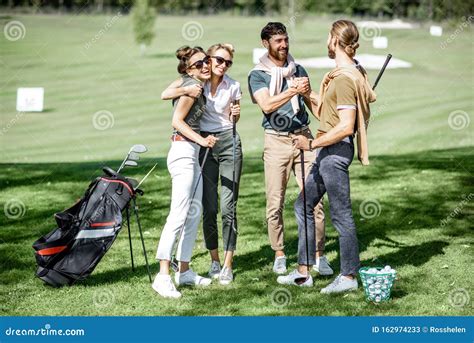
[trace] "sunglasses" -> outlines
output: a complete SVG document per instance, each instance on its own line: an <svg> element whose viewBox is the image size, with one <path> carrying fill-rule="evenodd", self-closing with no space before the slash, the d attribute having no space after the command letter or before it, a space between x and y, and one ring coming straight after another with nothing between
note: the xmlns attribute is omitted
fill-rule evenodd
<svg viewBox="0 0 474 343"><path fill-rule="evenodd" d="M187 68L191 68L194 67L199 70L203 68L204 64L209 65L210 57L208 56L207 55L204 59L196 61Z"/></svg>
<svg viewBox="0 0 474 343"><path fill-rule="evenodd" d="M220 65L225 62L227 68L232 67L233 61L229 60L227 60L219 56L212 56L216 61L217 65Z"/></svg>

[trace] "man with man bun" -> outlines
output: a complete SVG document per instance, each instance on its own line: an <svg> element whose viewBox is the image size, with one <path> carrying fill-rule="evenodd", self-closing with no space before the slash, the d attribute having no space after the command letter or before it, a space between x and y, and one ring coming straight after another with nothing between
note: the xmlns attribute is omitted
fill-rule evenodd
<svg viewBox="0 0 474 343"><path fill-rule="evenodd" d="M368 81L366 72L354 58L358 43L359 33L354 23L346 20L340 20L333 23L327 41L329 58L335 59L336 68L326 74L321 84L317 114L320 120L320 127L314 140L301 135L293 138L296 148L311 151L319 148L319 153L306 180L306 202L305 201L301 192L295 204L295 212L299 229L298 268L288 275L278 277L278 283L312 287L313 282L306 263L315 264L314 251L315 241L314 230L307 230L308 246L306 242L304 212L309 228L314 224L314 207L320 200L324 194L328 193L331 219L339 235L340 257L340 273L333 282L321 290L321 293L338 293L358 289L357 274L360 262L356 228L352 213L350 194L349 167L353 159L354 151L353 135L357 132L358 154L359 160L365 165L369 164L367 147L366 130L370 113L369 103L375 101L376 97Z"/></svg>

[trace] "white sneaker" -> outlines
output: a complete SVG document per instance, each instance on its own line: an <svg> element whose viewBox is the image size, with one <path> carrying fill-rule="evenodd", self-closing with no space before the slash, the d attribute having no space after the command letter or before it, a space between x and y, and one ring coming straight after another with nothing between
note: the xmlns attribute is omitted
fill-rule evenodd
<svg viewBox="0 0 474 343"><path fill-rule="evenodd" d="M335 273L334 272L329 263L326 257L327 256L322 256L318 258L316 258L316 263L313 267L313 270L319 273L320 275L325 276L333 275Z"/></svg>
<svg viewBox="0 0 474 343"><path fill-rule="evenodd" d="M163 297L168 298L179 298L181 297L181 293L177 290L172 280L170 275L161 274L157 274L152 285L152 287L157 293Z"/></svg>
<svg viewBox="0 0 474 343"><path fill-rule="evenodd" d="M226 285L230 284L233 280L233 274L232 269L229 268L224 266L221 271L220 275L219 276L219 283L222 285Z"/></svg>
<svg viewBox="0 0 474 343"><path fill-rule="evenodd" d="M210 285L212 281L211 279L202 277L196 274L192 269L188 269L186 272L180 273L175 273L175 282L179 285L189 285L206 286Z"/></svg>
<svg viewBox="0 0 474 343"><path fill-rule="evenodd" d="M280 257L276 257L274 263L273 268L273 272L275 272L277 274L284 274L287 272L286 261L286 256L278 256Z"/></svg>
<svg viewBox="0 0 474 343"><path fill-rule="evenodd" d="M338 293L355 290L358 288L358 283L357 278L351 279L342 275L343 274L339 274L333 282L321 290L320 292L324 294Z"/></svg>
<svg viewBox="0 0 474 343"><path fill-rule="evenodd" d="M279 276L276 281L280 284L287 285L294 285L302 287L309 287L313 286L313 279L311 275L305 275L300 273L295 269L294 271L289 274L284 276Z"/></svg>
<svg viewBox="0 0 474 343"><path fill-rule="evenodd" d="M221 267L219 262L217 261L212 261L211 266L209 270L208 274L210 278L215 279L219 278L219 275L221 271Z"/></svg>

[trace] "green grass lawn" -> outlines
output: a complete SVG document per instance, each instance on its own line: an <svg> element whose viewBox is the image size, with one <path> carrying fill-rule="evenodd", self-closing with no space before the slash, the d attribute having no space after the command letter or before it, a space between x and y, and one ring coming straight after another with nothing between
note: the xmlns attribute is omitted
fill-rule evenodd
<svg viewBox="0 0 474 343"><path fill-rule="evenodd" d="M271 18L199 17L159 17L156 23L156 38L143 58L133 41L130 19L124 15L100 35L111 16L28 16L0 17L2 27L10 20L20 20L26 28L25 39L13 42L0 37L0 145L0 204L3 210L0 216L0 310L3 315L472 315L472 285L471 269L473 258L473 136L472 123L459 130L447 119L453 111L463 111L465 119L473 119L473 95L472 30L463 30L444 50L439 47L455 29L448 29L443 38L430 37L426 27L411 31L383 31L389 40L390 54L414 64L412 69L387 71L378 88L378 101L372 106L374 118L369 127L370 166L364 168L356 161L351 168L351 180L353 208L359 235L362 264L366 266L389 264L399 272L391 302L378 305L366 302L362 291L340 296L323 296L318 291L332 279L315 277L315 289L299 289L279 286L271 269L273 253L269 246L264 219L265 207L263 164L261 160L263 133L260 127L261 114L250 101L246 85L247 72L252 68L251 50L259 45L259 30ZM242 118L239 124L245 157L239 208L240 233L235 264L235 283L229 287L214 285L206 289L185 288L180 301L163 300L154 293L148 282L137 230L133 227L134 252L139 268L132 273L126 232L122 233L90 277L74 287L51 289L34 277L33 241L54 228L53 213L68 207L82 195L91 179L99 175L104 164L115 168L132 143L144 143L150 148L140 168L129 171L129 175L141 177L153 163L160 163L145 185L146 195L139 200L147 250L154 274L158 269L154 254L169 208L171 185L165 159L169 145L171 105L159 99L162 88L177 76L174 52L181 44L195 44L182 38L181 28L187 21L198 21L204 29L199 44L206 47L215 42L232 42L236 48L235 62L230 74L243 84ZM296 58L323 56L330 19L298 17L290 48ZM17 114L15 110L16 88L28 86L45 86L45 112ZM297 230L292 207L298 192L293 179L288 189L285 216L287 253L293 266L296 262ZM200 231L192 263L193 269L202 274L207 272L209 260ZM327 256L337 272L339 264L337 235L328 218ZM94 114L102 110L112 112L114 125L106 130L97 130L93 124ZM325 70L308 69L313 87L317 88ZM359 53L375 53L368 42L362 41ZM368 203L377 205L373 217L361 210ZM9 206L20 204L18 217L7 215ZM372 81L377 71L369 71Z"/></svg>

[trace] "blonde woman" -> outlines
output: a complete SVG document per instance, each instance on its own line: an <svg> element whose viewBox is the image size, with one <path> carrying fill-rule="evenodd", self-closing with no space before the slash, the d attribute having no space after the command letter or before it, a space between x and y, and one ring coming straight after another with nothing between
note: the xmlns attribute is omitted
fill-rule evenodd
<svg viewBox="0 0 474 343"><path fill-rule="evenodd" d="M203 170L203 228L206 247L210 251L211 263L208 275L212 278L219 279L219 284L228 285L233 281L232 261L236 247L237 229L237 217L236 212L239 184L242 167L242 151L239 133L233 134L233 122L238 122L240 115L240 107L241 91L239 82L235 81L226 74L233 63L234 48L229 44L214 44L206 51L211 59L211 79L202 85L185 85L182 79L175 80L162 94L162 99L173 99L180 95L199 96L203 93L206 99L206 104L204 113L200 123L201 135L205 137L214 136L219 139L206 160ZM224 263L221 267L218 249L218 231L217 224L218 202L218 187L219 177L221 182L220 204L222 216L222 235L224 251ZM201 149L200 158L202 160L206 149Z"/></svg>
<svg viewBox="0 0 474 343"><path fill-rule="evenodd" d="M195 98L183 95L173 101L174 109L172 123L174 130L171 138L172 142L167 159L167 164L172 180L172 191L170 211L164 228L160 238L156 256L160 263L160 270L151 287L163 297L176 298L181 297L181 293L177 290L170 276L170 264L175 241L178 239L176 257L179 262L179 271L175 275L175 282L179 285L197 285L206 286L211 283L211 279L201 277L189 268L189 264L197 233L200 216L186 216L191 206L200 213L201 209L202 185L200 175L199 155L200 147L212 148L218 139L211 134L203 138L200 134L200 121L204 112L205 100L203 96ZM179 61L178 72L183 75L183 85L190 86L207 81L210 77L210 59L200 46L192 48L186 46L177 50L176 55Z"/></svg>

